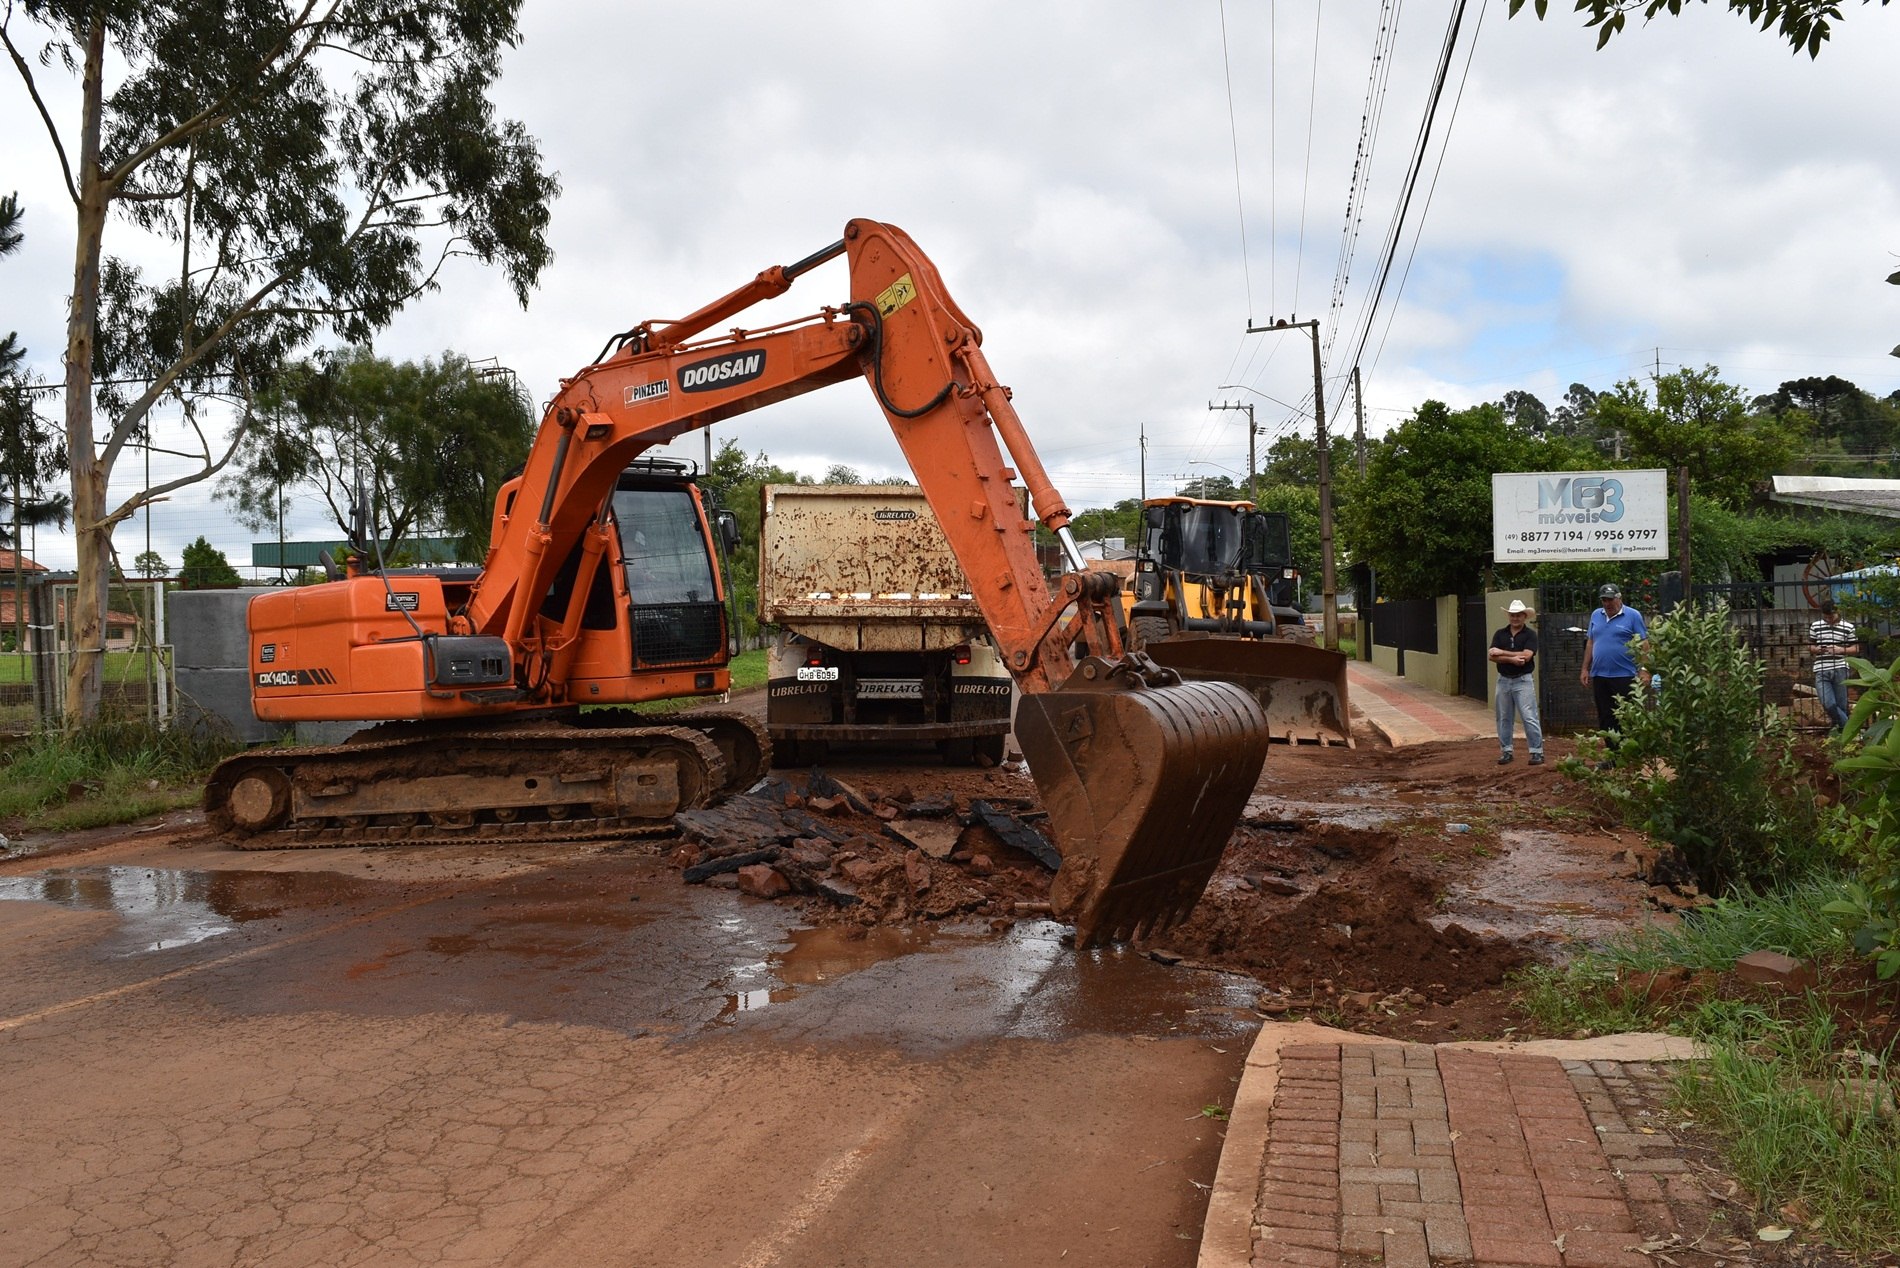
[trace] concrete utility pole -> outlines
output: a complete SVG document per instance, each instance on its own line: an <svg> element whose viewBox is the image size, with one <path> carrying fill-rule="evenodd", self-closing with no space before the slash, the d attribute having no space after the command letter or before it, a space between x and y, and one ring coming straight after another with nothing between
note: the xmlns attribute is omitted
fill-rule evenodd
<svg viewBox="0 0 1900 1268"><path fill-rule="evenodd" d="M1247 325L1247 333L1265 333L1304 328L1310 334L1313 356L1314 410L1318 451L1322 563L1322 612L1324 645L1331 650L1338 649L1338 620L1335 570L1329 435L1326 425L1318 318L1302 322L1276 318L1270 326Z"/></svg>
<svg viewBox="0 0 1900 1268"><path fill-rule="evenodd" d="M1256 470L1256 444L1255 440L1257 433L1254 416L1254 407L1249 403L1218 403L1210 402L1208 406L1209 410L1237 410L1246 412L1248 424L1248 500L1257 503Z"/></svg>
<svg viewBox="0 0 1900 1268"><path fill-rule="evenodd" d="M1356 462L1358 475L1363 481L1367 470L1367 458L1365 438L1365 427L1362 384L1360 367L1355 365L1352 372L1356 422Z"/></svg>

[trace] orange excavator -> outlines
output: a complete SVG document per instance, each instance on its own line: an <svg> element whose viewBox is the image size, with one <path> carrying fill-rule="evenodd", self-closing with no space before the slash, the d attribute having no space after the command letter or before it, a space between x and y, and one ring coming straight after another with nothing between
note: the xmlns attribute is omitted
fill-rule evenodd
<svg viewBox="0 0 1900 1268"><path fill-rule="evenodd" d="M741 714L657 717L581 707L718 692L726 686L722 587L710 548L719 528L693 494L667 516L653 496L667 484L635 463L645 450L726 418L854 377L869 384L950 543L1021 697L1014 725L1063 859L1050 894L1053 913L1075 924L1078 946L1162 928L1184 917L1204 888L1258 778L1269 738L1255 697L1229 682L1188 682L1128 648L1115 576L1087 572L1067 526L1071 517L980 348L981 333L950 297L934 265L899 228L859 218L838 242L791 265L775 267L684 319L645 322L613 338L596 362L560 385L520 475L500 491L488 557L474 577L367 569L355 558L346 578L253 599L248 615L254 710L262 720L379 722L340 746L252 751L213 772L205 798L211 824L246 845L357 844L380 841L573 840L669 831L672 815L748 786L769 763L769 741ZM761 329L712 330L840 254L849 257L850 302ZM1071 570L1046 583L1014 482L1020 473L1036 516L1058 535ZM657 567L672 604L644 602Z"/></svg>

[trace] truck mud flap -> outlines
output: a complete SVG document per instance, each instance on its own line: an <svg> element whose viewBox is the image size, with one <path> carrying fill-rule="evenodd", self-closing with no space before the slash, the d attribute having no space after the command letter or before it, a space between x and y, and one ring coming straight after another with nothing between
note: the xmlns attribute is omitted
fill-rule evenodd
<svg viewBox="0 0 1900 1268"><path fill-rule="evenodd" d="M1285 639L1256 640L1189 635L1146 642L1142 650L1157 664L1175 671L1189 681L1234 683L1259 699L1272 739L1284 742L1352 745L1347 679L1348 659L1343 653Z"/></svg>
<svg viewBox="0 0 1900 1268"><path fill-rule="evenodd" d="M1258 780L1269 743L1260 707L1248 692L1226 683L1196 682L1168 686L1070 689L1022 697L1016 717L1016 734L1042 798L1062 861L1050 895L1052 912L1075 925L1077 947L1159 931L1185 918L1206 886Z"/></svg>

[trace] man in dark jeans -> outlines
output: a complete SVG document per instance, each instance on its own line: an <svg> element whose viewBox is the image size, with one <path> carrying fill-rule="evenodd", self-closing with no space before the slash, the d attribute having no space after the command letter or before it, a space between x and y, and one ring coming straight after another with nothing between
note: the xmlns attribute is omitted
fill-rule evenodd
<svg viewBox="0 0 1900 1268"><path fill-rule="evenodd" d="M1615 701L1640 678L1646 685L1649 675L1637 666L1633 648L1648 637L1643 615L1624 604L1619 586L1607 583L1599 589L1600 608L1591 615L1580 680L1582 684L1592 688L1600 729L1612 745L1618 735L1615 719ZM1615 764L1607 760L1599 764L1599 769L1608 769Z"/></svg>

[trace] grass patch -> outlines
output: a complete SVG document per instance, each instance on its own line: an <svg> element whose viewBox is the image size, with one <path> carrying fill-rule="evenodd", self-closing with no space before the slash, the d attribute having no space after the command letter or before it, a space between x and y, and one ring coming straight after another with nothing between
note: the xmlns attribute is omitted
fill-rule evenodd
<svg viewBox="0 0 1900 1268"><path fill-rule="evenodd" d="M1705 1068L1684 1073L1677 1082L1681 1105L1728 1139L1727 1158L1737 1177L1771 1209L1794 1207L1806 1213L1803 1222L1831 1244L1852 1251L1885 1250L1900 1242L1900 1125L1894 1113L1892 1083L1885 1078L1892 1054L1864 1054L1843 1046L1825 1004L1810 998L1805 1009L1785 1018L1737 1001L1712 1001L1696 1011L1696 1027L1714 1050Z"/></svg>
<svg viewBox="0 0 1900 1268"><path fill-rule="evenodd" d="M1677 1107L1724 1138L1727 1161L1767 1212L1793 1205L1810 1231L1849 1252L1882 1249L1900 1242L1900 1119L1893 1106L1892 1052L1860 1052L1823 991L1797 996L1735 997L1718 993L1736 959L1752 950L1776 950L1822 966L1824 984L1832 967L1856 963L1850 941L1822 909L1845 893L1845 880L1818 876L1765 894L1733 897L1688 913L1677 927L1640 930L1589 950L1563 967L1533 967L1517 979L1522 1004L1545 1032L1569 1034L1659 1029L1699 1039L1711 1048L1709 1060L1685 1067L1677 1083ZM1695 986L1651 992L1647 975L1673 970L1706 971Z"/></svg>
<svg viewBox="0 0 1900 1268"><path fill-rule="evenodd" d="M141 721L99 723L72 733L40 732L9 750L0 769L0 818L21 819L28 828L58 831L126 822L197 801L204 774L235 747L209 733L182 727L161 728Z"/></svg>
<svg viewBox="0 0 1900 1268"><path fill-rule="evenodd" d="M762 687L766 684L769 670L767 649L759 649L742 653L730 662L731 689L734 693Z"/></svg>

